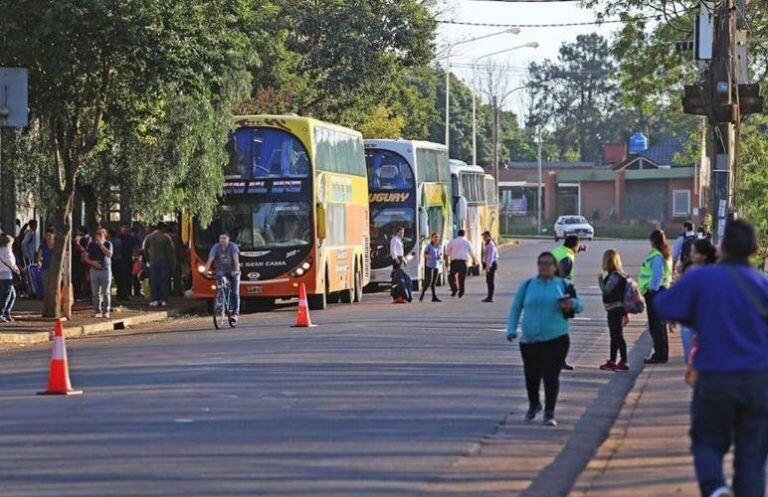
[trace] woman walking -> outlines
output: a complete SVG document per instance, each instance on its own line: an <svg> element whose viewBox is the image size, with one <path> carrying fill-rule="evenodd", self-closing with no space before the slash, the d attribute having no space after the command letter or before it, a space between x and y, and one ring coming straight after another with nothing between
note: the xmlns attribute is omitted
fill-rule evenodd
<svg viewBox="0 0 768 497"><path fill-rule="evenodd" d="M602 268L604 272L598 275L598 283L602 293L602 297L607 316L610 338L610 353L608 361L600 366L600 370L615 371L625 371L629 369L627 362L627 345L622 331L628 320L628 316L624 308L623 298L626 289L627 277L623 270L621 259L616 250L610 249L603 253ZM619 362L615 361L620 358Z"/></svg>
<svg viewBox="0 0 768 497"><path fill-rule="evenodd" d="M425 248L423 254L425 261L425 276L419 301L423 301L427 288L430 288L432 295L432 302L442 302L436 295L435 286L437 282L439 269L439 265L442 259L442 250L440 244L440 236L437 232L433 232L430 237L430 242Z"/></svg>
<svg viewBox="0 0 768 497"><path fill-rule="evenodd" d="M538 256L538 276L523 282L517 290L508 318L506 334L509 341L513 341L518 335L517 329L522 317L520 348L523 361L529 405L525 420L532 421L542 409L539 395L540 385L543 379L545 393L544 416L543 422L549 426L558 426L555 417L555 409L559 391L559 376L569 348L569 318L583 310L583 303L578 297L572 284L558 276L556 258L549 252L544 252Z"/></svg>
<svg viewBox="0 0 768 497"><path fill-rule="evenodd" d="M0 236L0 322L10 322L14 320L11 314L16 298L16 291L13 284L14 275L19 275L20 271L16 263L16 259L12 250L14 239L5 233Z"/></svg>
<svg viewBox="0 0 768 497"><path fill-rule="evenodd" d="M688 264L683 267L683 275L700 267L713 264L717 261L716 247L706 238L700 238L693 243ZM695 331L690 327L681 324L680 329L680 336L683 347L684 357L686 364L688 363L693 346Z"/></svg>
<svg viewBox="0 0 768 497"><path fill-rule="evenodd" d="M649 239L651 250L641 266L638 277L638 288L640 293L646 301L649 329L653 342L653 354L644 360L646 364L668 363L668 338L666 326L664 322L657 313L654 301L657 296L669 288L672 280L672 265L671 252L663 230L655 230L650 234Z"/></svg>

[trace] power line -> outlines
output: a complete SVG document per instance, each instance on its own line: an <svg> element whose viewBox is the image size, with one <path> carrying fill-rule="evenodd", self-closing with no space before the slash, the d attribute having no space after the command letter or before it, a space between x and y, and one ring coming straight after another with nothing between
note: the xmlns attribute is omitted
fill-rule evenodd
<svg viewBox="0 0 768 497"><path fill-rule="evenodd" d="M579 22L559 23L525 24L510 24L488 23L458 21L438 20L437 23L444 24L481 27L534 28L563 27L582 26L599 25L608 24L623 23L629 20L615 19L609 19L607 20ZM632 18L633 21L640 20L659 20L661 16L644 16ZM492 1L504 1L502 0L489 0Z"/></svg>

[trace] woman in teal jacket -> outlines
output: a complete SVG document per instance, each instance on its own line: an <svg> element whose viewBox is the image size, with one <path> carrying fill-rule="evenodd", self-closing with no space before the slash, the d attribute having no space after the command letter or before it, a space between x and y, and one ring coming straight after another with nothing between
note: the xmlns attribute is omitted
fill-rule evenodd
<svg viewBox="0 0 768 497"><path fill-rule="evenodd" d="M522 317L522 334L520 338L520 348L523 361L529 405L525 420L532 421L542 409L539 393L542 379L545 391L544 424L551 426L557 426L554 413L559 391L559 376L569 348L569 318L583 311L583 304L570 281L559 277L555 257L549 252L544 252L538 256L538 276L522 283L516 293L509 315L507 326L507 340L512 341L518 337L518 326Z"/></svg>

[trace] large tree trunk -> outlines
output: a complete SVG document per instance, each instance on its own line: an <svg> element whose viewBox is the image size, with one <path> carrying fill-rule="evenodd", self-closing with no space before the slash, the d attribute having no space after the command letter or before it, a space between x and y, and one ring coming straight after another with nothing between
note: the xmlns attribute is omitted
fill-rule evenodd
<svg viewBox="0 0 768 497"><path fill-rule="evenodd" d="M101 218L99 214L98 199L93 187L86 185L81 185L78 189L83 198L85 209L85 223L90 233L94 233L100 226L101 222Z"/></svg>
<svg viewBox="0 0 768 497"><path fill-rule="evenodd" d="M60 298L62 285L68 290L71 282L69 271L64 271L71 265L67 258L70 258L72 228L71 224L75 193L74 188L74 177L67 181L64 191L60 192L56 210L51 220L51 227L55 233L55 243L50 267L46 273L44 283L44 294L42 316L50 318L71 317L71 308L62 309L62 303ZM65 272L67 279L64 283Z"/></svg>

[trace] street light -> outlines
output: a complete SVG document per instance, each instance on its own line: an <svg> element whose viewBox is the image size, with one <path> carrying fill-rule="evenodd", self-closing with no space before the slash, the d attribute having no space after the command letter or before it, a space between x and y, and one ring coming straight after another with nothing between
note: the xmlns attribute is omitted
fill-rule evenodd
<svg viewBox="0 0 768 497"><path fill-rule="evenodd" d="M514 27L504 30L450 44L447 46L445 58L446 62L445 77L445 146L449 148L450 130L450 62L451 50L457 46L504 34L519 34L521 29Z"/></svg>

